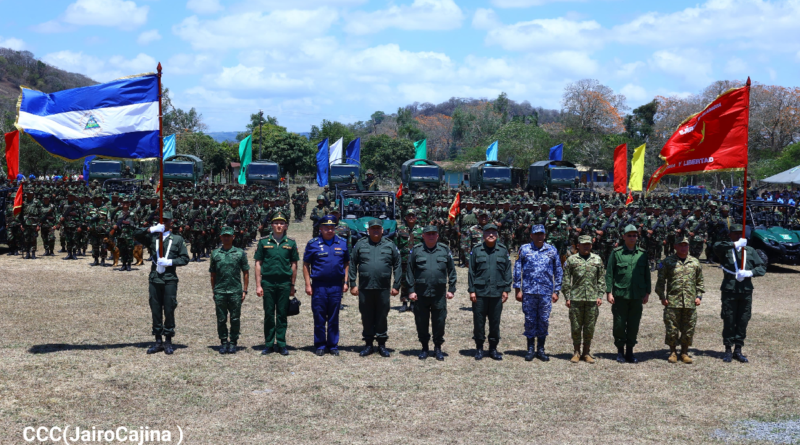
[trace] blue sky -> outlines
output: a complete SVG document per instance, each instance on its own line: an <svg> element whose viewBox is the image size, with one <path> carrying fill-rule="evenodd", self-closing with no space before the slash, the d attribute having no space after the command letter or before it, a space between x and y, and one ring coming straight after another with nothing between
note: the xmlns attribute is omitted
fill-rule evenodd
<svg viewBox="0 0 800 445"><path fill-rule="evenodd" d="M495 97L503 90L513 99L548 108L559 108L564 85L577 79L594 78L626 96L631 109L659 95L684 95L697 93L714 80L747 78L766 84L797 86L800 73L800 0L778 1L755 0L661 1L600 0L588 1L556 0L372 0L63 0L0 0L0 46L29 50L49 64L103 81L152 70L162 61L165 86L169 87L176 107L201 111L210 131L234 131L244 129L250 113L262 109L292 131L304 132L323 119L346 121L366 120L376 110L391 112L412 101L438 103L452 97Z"/></svg>

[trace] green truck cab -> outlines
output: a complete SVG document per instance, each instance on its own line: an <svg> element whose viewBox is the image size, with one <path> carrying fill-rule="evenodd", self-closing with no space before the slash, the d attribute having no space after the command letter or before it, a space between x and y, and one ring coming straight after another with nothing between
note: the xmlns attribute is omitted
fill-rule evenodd
<svg viewBox="0 0 800 445"><path fill-rule="evenodd" d="M165 182L182 181L190 182L195 185L201 181L203 173L203 161L198 157L191 155L180 154L166 158L163 162L164 169L163 176Z"/></svg>
<svg viewBox="0 0 800 445"><path fill-rule="evenodd" d="M109 179L120 179L124 178L123 171L126 165L132 169L133 165L133 161L124 161L109 159L101 159L97 158L89 162L88 175L88 181L98 180L101 183Z"/></svg>
<svg viewBox="0 0 800 445"><path fill-rule="evenodd" d="M414 191L421 187L436 188L444 181L445 173L444 169L432 161L423 159L412 159L403 163L401 167L401 180L404 187L408 187L410 191Z"/></svg>
<svg viewBox="0 0 800 445"><path fill-rule="evenodd" d="M395 192L373 191L341 190L337 197L337 205L340 211L341 221L347 224L353 235L353 242L368 235L368 223L373 219L381 219L384 232L383 237L393 238L396 234L397 228L396 211L396 199Z"/></svg>
<svg viewBox="0 0 800 445"><path fill-rule="evenodd" d="M258 184L267 185L277 187L280 185L281 179L281 169L278 163L267 160L256 160L258 161L253 161L247 166L245 176L247 185Z"/></svg>
<svg viewBox="0 0 800 445"><path fill-rule="evenodd" d="M745 229L748 245L754 248L766 265L779 263L784 264L800 264L800 231L792 230L794 227L789 227L787 215L778 211L782 207L786 207L783 203L748 203L748 223Z"/></svg>
<svg viewBox="0 0 800 445"><path fill-rule="evenodd" d="M359 185L361 181L360 170L360 165L354 164L350 164L334 163L329 166L328 179L328 183L329 187L335 189L337 184L349 184L351 180L351 172L355 178L357 185Z"/></svg>
<svg viewBox="0 0 800 445"><path fill-rule="evenodd" d="M527 189L535 192L537 197L555 190L574 188L579 174L576 165L566 161L539 161L529 165L528 176Z"/></svg>
<svg viewBox="0 0 800 445"><path fill-rule="evenodd" d="M470 186L473 190L496 189L510 189L522 184L524 181L524 171L519 168L515 168L505 163L498 161L481 161L471 165L469 169L469 180Z"/></svg>

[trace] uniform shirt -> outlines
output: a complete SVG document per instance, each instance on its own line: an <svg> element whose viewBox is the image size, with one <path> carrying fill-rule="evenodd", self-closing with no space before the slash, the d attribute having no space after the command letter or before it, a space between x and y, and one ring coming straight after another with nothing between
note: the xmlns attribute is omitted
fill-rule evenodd
<svg viewBox="0 0 800 445"><path fill-rule="evenodd" d="M152 261L149 282L156 284L175 283L179 282L176 272L176 267L188 264L189 258L184 240L181 236L170 233L163 240L164 253L163 258L172 259L172 266L166 267L164 273L159 274L157 271L156 261ZM154 258L158 255L158 243L161 243L162 233L150 233L149 228L140 228L134 234L134 238L150 251L155 253Z"/></svg>
<svg viewBox="0 0 800 445"><path fill-rule="evenodd" d="M651 283L650 268L646 251L638 247L631 250L624 245L614 249L608 259L608 267L606 273L606 292L612 293L613 296L625 299L643 299L645 295L651 293L652 288Z"/></svg>
<svg viewBox="0 0 800 445"><path fill-rule="evenodd" d="M447 292L455 293L457 277L452 257L447 246L439 242L431 249L423 243L415 245L409 257L407 268L407 278L409 286L409 293L415 293L420 297L441 297Z"/></svg>
<svg viewBox="0 0 800 445"><path fill-rule="evenodd" d="M350 258L346 241L335 234L330 245L326 244L321 236L311 239L306 245L303 259L304 263L308 263L312 280L316 284L326 284L331 285L340 284L344 284L345 276L345 268L349 264Z"/></svg>
<svg viewBox="0 0 800 445"><path fill-rule="evenodd" d="M579 254L572 255L565 261L564 268L564 277L562 285L562 291L567 301L594 301L599 298L602 298L606 287L605 280L605 269L601 258L597 254L592 253L585 259Z"/></svg>
<svg viewBox="0 0 800 445"><path fill-rule="evenodd" d="M240 294L243 292L241 280L241 272L250 270L245 252L241 249L233 246L227 250L221 247L213 251L210 258L209 273L215 274L215 279L214 294Z"/></svg>
<svg viewBox="0 0 800 445"><path fill-rule="evenodd" d="M501 243L497 243L493 248L489 248L484 242L475 246L470 255L468 279L468 293L475 293L479 297L501 297L502 292L510 292L512 277L511 264L507 247Z"/></svg>
<svg viewBox="0 0 800 445"><path fill-rule="evenodd" d="M661 300L669 300L669 307L690 309L695 307L695 300L698 295L704 293L704 280L702 272L702 267L698 259L689 255L683 261L675 253L664 259L659 265L658 276L655 291Z"/></svg>
<svg viewBox="0 0 800 445"><path fill-rule="evenodd" d="M276 241L272 234L259 240L254 255L254 260L262 262L261 269L261 280L272 282L276 284L283 282L291 278L292 274L291 263L299 261L299 255L296 242L292 239L285 235L280 242Z"/></svg>
<svg viewBox="0 0 800 445"><path fill-rule="evenodd" d="M735 274L736 269L741 267L741 251L735 251L733 242L729 241L722 241L713 245L714 252L724 273L720 289L722 292L735 293L751 293L753 289L752 278L745 278L742 282L736 281ZM766 267L754 248L745 245L745 270L751 270L753 273L753 277L763 276L766 272Z"/></svg>
<svg viewBox="0 0 800 445"><path fill-rule="evenodd" d="M542 247L537 249L532 242L524 245L520 248L519 255L514 266L513 285L514 289L521 289L524 294L550 295L561 290L563 272L558 253L554 246L544 242Z"/></svg>
<svg viewBox="0 0 800 445"><path fill-rule="evenodd" d="M401 258L400 253L393 243L384 237L377 243L372 242L368 236L358 241L354 247L351 256L351 266L349 270L349 279L351 287L357 286L361 289L388 289L390 285L395 289L400 289L401 269ZM392 273L395 277L392 283ZM359 279L356 285L356 279L357 275Z"/></svg>

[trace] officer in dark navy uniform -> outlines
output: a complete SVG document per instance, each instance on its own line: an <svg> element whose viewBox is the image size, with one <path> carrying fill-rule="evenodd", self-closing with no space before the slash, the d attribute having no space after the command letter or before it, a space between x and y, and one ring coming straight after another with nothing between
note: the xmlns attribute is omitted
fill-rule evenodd
<svg viewBox="0 0 800 445"><path fill-rule="evenodd" d="M320 235L310 240L306 246L303 258L303 272L306 284L305 289L306 293L312 297L311 305L314 319L314 343L316 355L323 356L327 347L332 355L338 356L339 326L339 310L343 293L349 289L346 280L348 276L350 259L346 240L336 236L335 231L338 221L334 215L325 215L319 225Z"/></svg>

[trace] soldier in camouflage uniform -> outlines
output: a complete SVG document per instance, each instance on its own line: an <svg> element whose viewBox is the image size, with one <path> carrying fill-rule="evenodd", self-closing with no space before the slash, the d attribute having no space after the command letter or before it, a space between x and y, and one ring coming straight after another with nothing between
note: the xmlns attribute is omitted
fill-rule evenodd
<svg viewBox="0 0 800 445"><path fill-rule="evenodd" d="M704 244L706 241L708 227L706 219L701 208L698 207L694 209L694 214L691 218L687 229L690 242L690 255L698 260L703 251Z"/></svg>
<svg viewBox="0 0 800 445"><path fill-rule="evenodd" d="M243 250L232 245L234 230L229 227L222 227L220 236L222 247L213 251L210 257L209 272L211 276L212 289L216 315L218 336L221 342L219 354L235 354L240 332L240 325L241 305L246 300L249 277L249 266L247 256ZM230 337L227 325L229 313L230 315Z"/></svg>
<svg viewBox="0 0 800 445"><path fill-rule="evenodd" d="M93 199L93 205L88 210L88 219L87 223L89 231L89 237L92 247L92 254L94 261L92 266L101 265L102 258L102 265L105 266L105 260L107 253L106 247L104 240L108 235L111 229L105 209L102 205L102 196L96 195Z"/></svg>
<svg viewBox="0 0 800 445"><path fill-rule="evenodd" d="M36 255L38 232L40 228L41 207L40 203L34 196L34 192L25 192L26 199L22 207L23 223L23 238L25 249L25 255L24 259L35 259Z"/></svg>
<svg viewBox="0 0 800 445"><path fill-rule="evenodd" d="M194 198L191 209L188 210L186 225L184 232L186 236L185 240L190 244L192 256L191 261L195 262L200 261L205 247L206 241L205 237L207 235L205 226L206 220L206 210L200 205L202 201L198 198Z"/></svg>
<svg viewBox="0 0 800 445"><path fill-rule="evenodd" d="M500 240L498 241L511 251L513 243L514 234L516 229L515 225L516 223L516 214L511 208L511 203L508 201L502 201L501 203L503 208L499 210L496 224L499 229L499 234Z"/></svg>
<svg viewBox="0 0 800 445"><path fill-rule="evenodd" d="M62 216L59 222L59 226L63 227L64 231L63 235L66 243L67 257L63 258L66 260L77 260L77 251L78 247L77 242L78 236L81 231L83 209L75 199L74 193L70 192L68 195L68 200L65 204L62 211Z"/></svg>
<svg viewBox="0 0 800 445"><path fill-rule="evenodd" d="M659 206L654 207L654 214L648 220L645 227L642 232L644 238L650 264L651 271L655 270L657 265L660 260L663 246L666 235L666 216L660 214L661 210Z"/></svg>
<svg viewBox="0 0 800 445"><path fill-rule="evenodd" d="M121 264L120 271L131 271L131 264L133 260L134 233L137 229L137 223L135 215L130 210L130 203L127 199L123 201L122 210L117 215L118 219L113 231L117 234L117 246L120 252L120 260Z"/></svg>
<svg viewBox="0 0 800 445"><path fill-rule="evenodd" d="M317 196L317 205L312 209L310 218L313 223L313 227L312 238L315 238L319 236L319 224L322 218L330 212L330 208L325 205L326 199L324 194Z"/></svg>
<svg viewBox="0 0 800 445"><path fill-rule="evenodd" d="M461 210L458 221L459 245L459 251L460 267L467 267L467 261L469 257L469 253L471 249L470 240L469 228L478 223L476 211L472 208L474 203L472 199L466 199L466 208Z"/></svg>
<svg viewBox="0 0 800 445"><path fill-rule="evenodd" d="M666 329L665 343L670 347L670 355L668 359L669 363L677 363L678 357L676 350L678 342L681 346L680 359L683 363L691 364L692 360L688 354L688 349L692 344L697 318L696 307L700 305L704 291L704 282L701 264L697 258L688 255L690 248L690 241L688 237L682 237L675 245L676 253L667 257L659 266L658 276L655 291L664 306L664 321Z"/></svg>
<svg viewBox="0 0 800 445"><path fill-rule="evenodd" d="M407 262L414 245L422 241L422 227L417 224L417 219L415 210L413 208L408 210L404 217L405 225L398 227L394 241L396 246L400 252L402 270L400 300L402 305L398 311L404 312L409 309L408 303L409 287L407 277ZM411 302L411 308L413 312L413 302Z"/></svg>
<svg viewBox="0 0 800 445"><path fill-rule="evenodd" d="M562 287L569 313L574 352L571 362L576 364L582 359L592 365L595 361L590 352L595 326L605 289L605 270L602 260L598 255L591 253L592 245L592 237L588 235L581 235L578 239L578 253L569 257L564 264ZM583 350L581 353L581 343L583 343Z"/></svg>
<svg viewBox="0 0 800 445"><path fill-rule="evenodd" d="M41 231L40 231L45 252L43 256L54 256L55 234L54 225L56 224L57 216L57 210L55 205L51 203L51 198L49 194L45 194L42 198L41 215Z"/></svg>

